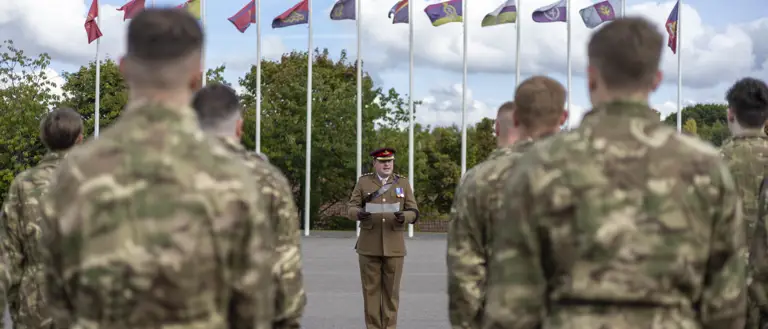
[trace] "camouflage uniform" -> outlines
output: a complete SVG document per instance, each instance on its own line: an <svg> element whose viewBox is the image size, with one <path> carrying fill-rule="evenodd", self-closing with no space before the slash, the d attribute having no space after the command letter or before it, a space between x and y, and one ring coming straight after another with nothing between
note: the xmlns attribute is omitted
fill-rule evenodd
<svg viewBox="0 0 768 329"><path fill-rule="evenodd" d="M737 191L743 202L745 220L749 228L747 237L750 254L754 254L750 266L751 272L758 271L757 276L750 272L750 303L748 328L768 328L768 318L759 314L768 314L768 299L766 295L768 287L768 259L765 252L768 245L761 243L756 245L751 243L753 234L758 234L756 223L758 216L757 211L758 189L768 167L768 138L762 128L747 131L726 141L721 148L722 155L732 174L737 187ZM758 304L763 304L763 310L759 311ZM764 223L758 227L766 227Z"/></svg>
<svg viewBox="0 0 768 329"><path fill-rule="evenodd" d="M197 117L191 108L148 103L129 103L119 118L96 139L72 150L62 162L43 201L42 251L48 301L57 328L249 328L262 329L273 328L275 294L272 273L275 245L267 203L259 197L257 185L251 177L253 173L217 141L207 137L199 127Z"/></svg>
<svg viewBox="0 0 768 329"><path fill-rule="evenodd" d="M3 238L0 246L3 257L7 262L10 282L6 283L8 290L7 300L10 316L16 328L37 328L47 324L48 317L45 313L45 300L42 288L38 242L40 238L40 218L39 203L40 199L47 191L50 179L65 153L51 152L44 156L36 166L18 174L12 183L6 200L3 206L4 217L2 221Z"/></svg>
<svg viewBox="0 0 768 329"><path fill-rule="evenodd" d="M257 185L263 192L263 198L269 202L272 225L276 232L276 243L277 261L275 265L276 289L276 301L275 328L300 328L300 321L306 302L306 296L303 287L302 260L300 245L299 222L298 210L293 198L289 182L278 168L268 163L260 153L249 152L237 141L231 138L218 137L226 147L244 160L246 165L253 171L253 176L257 181Z"/></svg>
<svg viewBox="0 0 768 329"><path fill-rule="evenodd" d="M534 141L530 139L517 142L511 146L498 148L489 155L488 159L466 172L456 192L450 215L447 240L448 291L449 297L449 318L454 329L480 328L484 300L487 260L492 251L488 249L490 234L493 228L492 221L500 206L497 192L502 187L497 184L500 174L509 168L512 164Z"/></svg>
<svg viewBox="0 0 768 329"><path fill-rule="evenodd" d="M518 161L516 169L500 179L505 183L503 213L510 215L505 226L494 231L483 329L524 329L535 328L558 329L584 328L637 329L659 328L672 329L741 329L745 324L746 300L745 260L741 256L746 249L744 220L734 181L715 148L704 141L680 134L657 120L651 109L640 103L614 102L599 107L587 114L578 128L536 143Z"/></svg>

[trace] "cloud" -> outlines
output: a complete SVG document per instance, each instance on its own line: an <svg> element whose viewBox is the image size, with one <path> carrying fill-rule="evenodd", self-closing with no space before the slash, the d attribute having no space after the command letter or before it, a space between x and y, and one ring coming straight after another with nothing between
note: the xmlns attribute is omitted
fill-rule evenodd
<svg viewBox="0 0 768 329"><path fill-rule="evenodd" d="M17 47L30 54L48 53L55 60L69 63L80 64L95 59L96 47L96 41L88 45L84 25L87 9L86 2L81 0L5 0L0 2L0 31L3 31L3 39L13 39ZM113 5L103 4L100 8L100 28L103 34L100 44L100 50L103 59L107 54L115 57L122 53L124 48L123 41L125 37L125 24L122 20L122 12L118 12Z"/></svg>
<svg viewBox="0 0 768 329"><path fill-rule="evenodd" d="M416 121L422 124L434 126L447 126L454 125L461 126L462 106L462 86L459 82L455 84L446 84L430 90L427 96L422 99L422 105L417 108L416 115ZM472 98L473 92L468 88L467 91L466 104L468 104L466 111L467 117L467 126L471 126L485 118L495 118L496 110L501 101L493 107L484 102Z"/></svg>
<svg viewBox="0 0 768 329"><path fill-rule="evenodd" d="M754 58L768 57L768 47L763 40L768 31L768 19L740 25L730 25L720 31L704 24L695 7L683 4L686 18L682 31L682 47L684 83L687 87L700 88L711 87L724 80L732 80L750 73L758 66ZM492 1L472 2L468 10L468 70L472 72L497 73L510 73L515 71L516 29L512 24L481 28L479 23L485 15L496 8L502 0ZM524 2L521 13L521 70L523 75L565 73L567 54L567 23L533 23L531 16L533 10L548 4L553 0L530 0ZM392 24L386 14L394 2L368 2L362 7L363 37L369 44L376 45L376 52L367 51L373 55L364 55L368 61L382 69L407 68L409 47L408 43L409 31L407 24ZM414 58L418 64L461 72L463 60L462 23L452 23L437 27L433 27L424 13L421 4L414 8ZM589 37L593 31L585 27L578 14L578 10L591 4L591 0L572 0L571 15L574 20L572 24L572 71L574 75L582 75L586 66L586 45ZM673 6L673 0L662 3L650 2L627 7L628 15L640 15L653 21L666 37L663 26ZM676 83L677 59L666 46L664 50L663 66L668 82Z"/></svg>

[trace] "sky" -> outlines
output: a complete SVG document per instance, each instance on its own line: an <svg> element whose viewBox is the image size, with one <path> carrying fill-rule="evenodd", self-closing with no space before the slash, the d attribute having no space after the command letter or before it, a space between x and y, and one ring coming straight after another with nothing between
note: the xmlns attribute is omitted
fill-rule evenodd
<svg viewBox="0 0 768 329"><path fill-rule="evenodd" d="M725 91L738 79L748 76L768 80L768 11L760 0L738 0L729 2L706 0L683 1L681 20L682 104L724 101ZM61 83L60 73L73 71L96 58L96 42L88 45L84 23L91 0L1 0L0 5L0 40L10 39L29 55L46 52L54 59L50 73L54 82ZM434 126L460 125L463 89L463 46L462 23L451 23L437 27L431 25L422 8L437 0L414 0L414 42L413 97L425 103L417 112L417 122ZM548 75L560 81L570 91L571 115L570 126L576 126L590 105L585 78L587 41L594 30L586 28L577 11L599 0L571 0L571 80L569 86L567 76L568 41L567 22L535 23L531 17L532 11L556 0L518 0L521 21L520 64L521 80L533 75ZM477 0L467 4L468 37L466 98L467 124L473 124L485 117L494 118L496 110L502 103L513 98L516 66L516 25L510 24L482 28L479 24L483 17L501 4L505 0ZM372 75L378 87L395 88L403 96L409 94L409 28L407 24L392 24L387 14L397 0L361 0L361 53L365 71ZM256 61L256 25L241 33L227 20L245 5L249 0L217 0L205 2L206 66L210 68L226 64L225 78L234 84ZM306 24L277 29L271 29L271 20L299 1L261 0L262 38L262 57L272 61L293 50L306 51L308 44L308 28ZM345 49L351 61L357 57L357 30L355 20L333 21L328 17L335 0L313 0L312 48L326 48L336 57ZM119 58L124 51L126 23L117 9L128 0L101 0L100 27L103 33L100 49L101 57ZM678 57L665 46L663 54L664 83L651 98L652 105L666 115L677 111L678 93ZM664 24L676 1L626 0L627 16L641 15L655 22L665 37ZM155 0L156 6L176 6L184 0Z"/></svg>

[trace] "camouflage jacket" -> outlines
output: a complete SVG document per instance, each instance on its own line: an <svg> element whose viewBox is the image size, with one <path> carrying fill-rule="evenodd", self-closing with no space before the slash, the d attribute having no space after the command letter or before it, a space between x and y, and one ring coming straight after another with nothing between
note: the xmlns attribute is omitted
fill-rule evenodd
<svg viewBox="0 0 768 329"><path fill-rule="evenodd" d="M646 104L615 102L597 108L586 115L578 128L536 143L522 156L509 176L502 178L504 189L502 210L508 217L494 231L483 329L526 329L607 328L640 329L654 328L687 329L742 329L745 323L746 299L745 259L745 225L734 181L715 148L700 139L680 134L660 121Z"/></svg>
<svg viewBox="0 0 768 329"><path fill-rule="evenodd" d="M46 314L45 298L42 289L42 277L38 245L41 233L39 223L40 219L39 202L42 195L47 192L49 181L64 154L52 152L45 155L36 166L18 174L10 186L8 196L3 207L4 216L2 223L3 238L0 244L0 251L7 264L10 282L7 283L7 301L9 312L15 328L38 328L47 324L49 318Z"/></svg>
<svg viewBox="0 0 768 329"><path fill-rule="evenodd" d="M749 268L748 276L750 295L749 317L747 329L762 329L768 327L768 263L768 242L765 230L767 217L758 218L758 189L763 179L768 173L768 138L762 128L745 132L726 141L721 148L721 153L735 180L739 195L743 202L745 218L748 224Z"/></svg>
<svg viewBox="0 0 768 329"><path fill-rule="evenodd" d="M237 141L231 138L218 137L228 149L242 158L251 170L264 199L269 203L270 211L269 216L276 234L276 250L278 259L275 266L274 273L277 284L276 289L276 300L275 329L287 329L300 328L300 321L307 300L303 287L302 258L301 254L298 209L295 203L289 182L278 168L268 163L265 157L260 154L248 151Z"/></svg>
<svg viewBox="0 0 768 329"><path fill-rule="evenodd" d="M199 127L197 117L191 108L149 103L129 103L118 119L99 136L70 151L61 164L47 194L42 199L42 252L48 301L57 328L245 328L264 329L273 328L274 304L274 283L272 273L275 256L274 232L269 219L268 203L262 199L251 171L216 140L207 137Z"/></svg>
<svg viewBox="0 0 768 329"><path fill-rule="evenodd" d="M498 148L492 152L486 160L468 171L457 189L451 210L448 229L447 250L449 310L449 318L454 329L462 329L479 328L484 300L487 261L491 253L489 246L490 233L493 228L492 219L497 213L500 206L498 177L511 167L514 162L533 142L531 139L517 142L513 146Z"/></svg>
<svg viewBox="0 0 768 329"><path fill-rule="evenodd" d="M742 200L745 219L750 227L754 226L754 221L756 217L757 199L757 191L764 176L768 171L768 137L762 129L748 131L743 134L729 138L721 147L721 153L736 183L738 193Z"/></svg>

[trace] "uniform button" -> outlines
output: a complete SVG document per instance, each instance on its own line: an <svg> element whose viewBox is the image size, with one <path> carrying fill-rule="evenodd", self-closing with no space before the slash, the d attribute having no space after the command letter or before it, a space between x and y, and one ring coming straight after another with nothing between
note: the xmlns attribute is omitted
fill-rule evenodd
<svg viewBox="0 0 768 329"><path fill-rule="evenodd" d="M383 197L382 202L386 202L386 199L384 198Z"/></svg>

